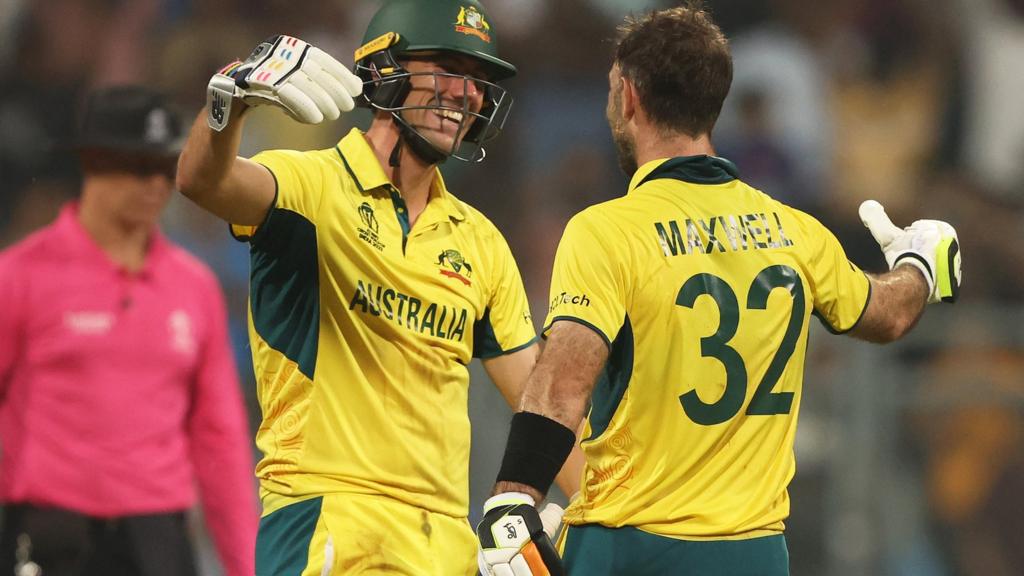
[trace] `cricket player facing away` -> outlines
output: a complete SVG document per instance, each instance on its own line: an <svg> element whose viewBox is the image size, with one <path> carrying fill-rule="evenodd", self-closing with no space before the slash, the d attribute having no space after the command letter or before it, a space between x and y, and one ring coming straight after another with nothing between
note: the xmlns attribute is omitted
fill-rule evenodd
<svg viewBox="0 0 1024 576"><path fill-rule="evenodd" d="M210 80L207 107L195 122L179 162L178 185L186 196L231 223L233 233L251 246L250 337L263 419L256 441L264 456L257 466L263 510L257 542L256 574L270 576L377 573L446 576L475 574L475 536L467 521L470 426L467 413L468 363L477 356L508 402L515 405L539 351L520 274L505 239L488 219L449 192L436 166L450 157L475 162L484 158L484 144L499 134L512 100L498 82L515 75L516 69L498 56L496 27L476 0L387 0L371 20L362 47L356 51L354 74L322 51L294 37L278 36L259 45L247 61L230 65ZM302 123L330 121L361 103L375 113L368 131L353 130L332 148L308 152L274 150L246 159L237 157L246 108L264 103L277 106ZM576 492L579 475L567 469L565 491Z"/></svg>
<svg viewBox="0 0 1024 576"><path fill-rule="evenodd" d="M897 340L912 328L927 302L956 299L960 279L956 232L944 222L922 220L905 229L895 228L876 201L865 202L860 215L881 247L892 270L880 275L866 274L849 262L836 238L814 218L778 202L740 181L735 165L716 156L709 137L732 79L728 41L700 8L677 7L626 20L620 31L611 70L607 115L623 169L632 178L625 196L584 209L567 224L554 264L546 346L515 415L497 485L479 528L481 570L487 575L650 575L781 576L790 573L782 523L789 514L788 484L794 473L794 442L810 316L815 315L832 331L879 343ZM581 495L565 513L564 568L540 528L535 509L575 441L573 433L590 402L582 443L586 461Z"/></svg>

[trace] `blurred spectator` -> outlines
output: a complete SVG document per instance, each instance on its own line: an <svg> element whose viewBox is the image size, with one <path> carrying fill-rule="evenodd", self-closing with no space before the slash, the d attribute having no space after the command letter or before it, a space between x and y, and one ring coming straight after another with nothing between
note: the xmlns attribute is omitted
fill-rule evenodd
<svg viewBox="0 0 1024 576"><path fill-rule="evenodd" d="M1024 420L1020 408L1024 399L1024 385L1019 378L1024 372L1024 356L1020 351L980 343L973 347L943 352L925 368L923 381L927 391L920 394L928 400L915 412L917 428L925 445L925 476L931 511L940 528L940 543L950 562L953 576L1011 576L1024 574L1024 533L1019 522L1024 515L1024 456L1019 448L1024 436ZM965 326L967 330L985 328Z"/></svg>
<svg viewBox="0 0 1024 576"><path fill-rule="evenodd" d="M757 154L763 163L765 152L774 156L772 174L764 174L765 183L751 177L751 184L801 209L811 210L827 203L829 197L828 176L831 169L834 127L827 105L827 77L820 57L806 38L797 33L802 23L791 18L783 23L770 23L738 36L730 42L735 65L733 88L726 100L714 136L716 142L723 151ZM774 188L775 183L782 185L801 184L793 189ZM746 178L748 166L740 160L738 166ZM782 172L793 171L789 177L778 172L783 164L789 167ZM756 170L768 168L760 165Z"/></svg>
<svg viewBox="0 0 1024 576"><path fill-rule="evenodd" d="M1017 112L1024 89L1024 75L1021 71L1021 63L1024 59L1024 0L957 0L957 17L964 22L968 91L966 95L968 130L966 136L966 147L971 174L984 185L1019 205L1024 202L1024 115Z"/></svg>
<svg viewBox="0 0 1024 576"><path fill-rule="evenodd" d="M742 137L732 142L727 141L718 148L720 156L732 159L737 165L743 166L744 178L753 186L788 204L804 210L817 209L818 199L815 193L821 190L809 191L803 186L809 180L797 176L794 159L772 133L765 94L755 89L734 96Z"/></svg>
<svg viewBox="0 0 1024 576"><path fill-rule="evenodd" d="M162 237L155 224L171 193L182 126L160 95L144 88L120 87L97 92L86 107L81 134L75 143L84 174L80 201L66 204L56 222L0 254L0 298L6 309L0 316L0 437L4 445L0 468L0 499L5 505L0 547L0 570L19 574L112 575L186 576L195 572L184 512L194 504L197 480L209 526L228 576L252 576L257 517L250 442L225 326L225 307L215 278L207 268Z"/></svg>

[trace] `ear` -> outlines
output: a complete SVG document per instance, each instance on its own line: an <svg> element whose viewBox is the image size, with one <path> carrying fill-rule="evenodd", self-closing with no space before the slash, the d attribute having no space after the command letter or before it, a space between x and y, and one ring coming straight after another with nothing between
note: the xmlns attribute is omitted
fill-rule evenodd
<svg viewBox="0 0 1024 576"><path fill-rule="evenodd" d="M639 97L635 86L632 81L624 76L620 76L622 97L621 101L622 105L622 116L624 121L628 123L634 120L638 111L639 103Z"/></svg>

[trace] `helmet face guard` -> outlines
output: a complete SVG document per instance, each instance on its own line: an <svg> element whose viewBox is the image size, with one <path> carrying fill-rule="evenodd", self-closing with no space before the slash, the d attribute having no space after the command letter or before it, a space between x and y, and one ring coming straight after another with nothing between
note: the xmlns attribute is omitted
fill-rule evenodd
<svg viewBox="0 0 1024 576"><path fill-rule="evenodd" d="M371 108L391 113L396 122L432 148L444 159L450 157L469 162L480 162L486 155L484 144L496 138L502 130L514 100L506 89L495 83L466 75L442 72L411 73L400 64L390 49L386 48L367 54L356 62L355 72L364 82L362 104ZM450 149L441 151L403 118L403 112L408 110L428 110L457 113L461 115L457 132ZM416 106L407 106L403 103L411 90L411 79L416 76L432 78L436 105ZM439 86L439 79L453 79L464 83L463 96L460 107L444 106ZM468 93L471 82L483 93L483 103L479 111L471 111ZM409 59L423 58L410 54Z"/></svg>

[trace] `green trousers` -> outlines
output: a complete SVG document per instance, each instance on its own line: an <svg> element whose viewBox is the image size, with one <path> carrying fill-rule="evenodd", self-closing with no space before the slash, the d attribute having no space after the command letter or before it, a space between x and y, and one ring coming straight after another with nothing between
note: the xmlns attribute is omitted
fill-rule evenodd
<svg viewBox="0 0 1024 576"><path fill-rule="evenodd" d="M563 558L569 576L789 576L789 557L784 535L777 535L741 540L688 541L654 535L631 527L611 528L592 524L568 527L564 548Z"/></svg>

